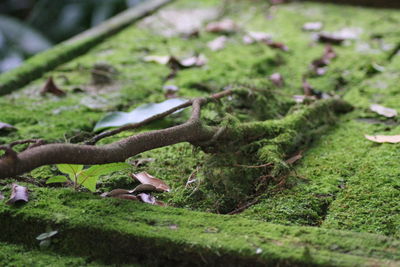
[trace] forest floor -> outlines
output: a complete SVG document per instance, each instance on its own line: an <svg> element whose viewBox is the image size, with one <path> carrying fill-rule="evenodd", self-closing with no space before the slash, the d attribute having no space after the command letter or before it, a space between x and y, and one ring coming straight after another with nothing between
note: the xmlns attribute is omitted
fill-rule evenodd
<svg viewBox="0 0 400 267"><path fill-rule="evenodd" d="M10 131L0 125L0 145L26 139L42 139L48 142L81 143L95 135L94 127L109 111L130 111L143 104L205 96L230 89L238 93L202 107L202 120L209 125L236 126L241 129L262 122L261 128L237 142L233 140L210 148L181 143L144 152L129 159L130 169L102 176L97 183L95 194L82 187L77 192L68 184L45 184L48 179L61 174L56 166L42 166L23 176L0 180L0 191L8 199L14 182L30 188L30 201L23 205L11 206L0 201L0 262L2 266L67 266L98 266L104 264L184 265L195 264L277 265L392 266L400 265L400 157L398 143L379 143L369 140L364 135L400 135L400 120L392 113L400 109L400 42L400 11L302 2L274 5L261 1L199 1L179 0L99 43L88 52L49 71L23 87L0 97L0 120L17 128ZM160 207L129 200L99 197L101 193L117 189L133 189L137 184L129 174L144 171L160 179L171 188L170 192L157 194L157 198L169 207ZM189 117L189 109L132 131L126 131L100 141L98 145L108 144L137 133L170 127L183 122ZM49 76L66 95L40 94ZM40 233L58 232L43 247L36 238ZM353 108L337 109L338 98L345 101ZM46 52L30 62L46 62ZM172 63L171 56L181 62Z"/></svg>

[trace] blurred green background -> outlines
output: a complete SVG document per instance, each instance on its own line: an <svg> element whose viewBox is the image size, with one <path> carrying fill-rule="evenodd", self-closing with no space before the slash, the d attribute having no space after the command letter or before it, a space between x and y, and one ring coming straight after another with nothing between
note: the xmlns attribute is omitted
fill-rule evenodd
<svg viewBox="0 0 400 267"><path fill-rule="evenodd" d="M54 45L98 24L129 7L134 6L146 0L0 0L0 73L9 70L18 66L26 59L38 52L45 50Z"/></svg>

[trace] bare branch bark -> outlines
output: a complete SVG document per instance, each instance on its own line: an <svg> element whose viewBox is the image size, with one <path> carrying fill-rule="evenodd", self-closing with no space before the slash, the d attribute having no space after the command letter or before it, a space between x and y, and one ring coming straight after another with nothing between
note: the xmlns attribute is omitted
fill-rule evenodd
<svg viewBox="0 0 400 267"><path fill-rule="evenodd" d="M1 146L0 149L7 151L0 159L0 179L15 176L32 170L43 165L58 164L83 164L88 165L101 164L126 161L124 160L145 151L182 142L198 143L211 139L219 129L209 127L202 124L200 120L201 106L211 100L216 99L232 94L232 91L228 90L214 95L208 98L196 98L170 110L152 117L145 121L138 123L141 125L160 118L164 117L185 106L192 105L192 114L189 120L183 124L165 129L152 131L138 134L110 144L102 146L81 145L73 144L50 144L33 147L18 154L14 151L10 145L6 146ZM125 130L131 127L138 127L137 124L133 124L128 127L123 127L116 130L114 134ZM33 140L28 140L21 143L28 143ZM16 141L15 144L19 144L22 142ZM105 136L96 139L99 140Z"/></svg>

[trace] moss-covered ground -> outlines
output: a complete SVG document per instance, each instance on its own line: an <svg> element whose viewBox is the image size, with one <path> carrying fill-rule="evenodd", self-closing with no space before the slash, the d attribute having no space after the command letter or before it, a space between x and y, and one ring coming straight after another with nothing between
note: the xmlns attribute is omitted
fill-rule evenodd
<svg viewBox="0 0 400 267"><path fill-rule="evenodd" d="M96 241L108 239L121 245L121 252L115 251L111 262L150 262L146 254L160 255L160 261L178 261L181 255L187 263L204 259L213 263L231 256L236 263L303 264L307 262L318 265L396 265L390 260L400 260L396 238L400 237L400 195L398 144L376 144L364 138L363 134L400 134L398 119L386 119L369 111L368 106L374 102L400 111L399 77L400 59L399 54L391 56L394 48L400 41L400 12L312 3L295 3L271 6L265 1L228 1L221 5L220 1L197 1L179 0L166 8L183 13L196 9L210 8L237 22L241 30L228 36L227 46L219 51L211 51L206 44L220 35L200 30L199 37L165 36L143 24L133 25L96 46L87 53L48 72L28 85L0 98L0 121L14 125L19 130L11 132L0 132L0 145L21 139L39 138L52 142L79 143L94 135L93 126L109 111L129 111L142 104L165 101L163 85L179 86L178 96L185 98L208 95L230 87L241 90L233 98L210 104L203 108L202 119L210 125L238 125L238 131L256 125L260 135L243 137L211 151L183 143L142 153L130 160L151 158L155 160L133 168L129 172L145 171L169 184L173 191L158 196L170 206L205 212L226 213L252 203L244 212L230 217L187 211L181 209L152 207L120 200L101 200L86 193L73 193L70 189L34 188L31 203L20 209L9 208L1 204L2 227L12 234L0 237L2 241L28 244L29 248L38 247L34 237L49 226L65 229L51 249L60 253L107 261L109 244L94 249ZM345 29L357 37L333 48L338 56L329 64L327 73L322 76L309 75L307 81L317 90L339 96L352 105L354 111L339 116L333 100L322 100L313 104L296 104L291 96L303 94L302 77L309 72L309 63L323 55L325 45L314 41L313 33L302 31L302 24L320 20L328 33ZM171 71L169 67L152 62L144 62L144 57L151 55L171 55L184 58L196 54L204 54L208 61L204 67L181 69L173 79L165 80ZM99 192L120 188L132 189L135 185L127 171L102 177L97 187ZM245 31L261 31L271 34L275 41L282 42L290 48L287 53L260 43L245 45L242 40ZM96 63L104 63L118 70L110 85L93 85L91 74ZM186 111L140 129L135 132L167 127L184 121L190 112ZM49 76L68 94L63 98L38 93ZM27 174L42 182L58 173L54 166L45 166ZM277 72L283 76L285 83L283 87L274 86L267 76ZM303 156L293 167L284 162L301 151ZM103 140L99 144L109 143L132 134L126 132ZM76 242L97 237L86 246L72 247ZM266 168L244 168L268 162L275 164ZM31 234L28 238L22 238L14 226L18 224L21 231ZM169 26L172 22L158 19L157 13L152 19ZM143 243L139 250L128 247L134 243ZM126 260L127 253L133 253L136 258ZM263 223L259 221L293 226L289 227ZM346 230L373 234L343 232L335 230ZM182 252L175 251L180 243L184 248ZM23 68L36 68L34 63ZM171 245L170 250L160 251ZM6 186L9 180L0 182Z"/></svg>

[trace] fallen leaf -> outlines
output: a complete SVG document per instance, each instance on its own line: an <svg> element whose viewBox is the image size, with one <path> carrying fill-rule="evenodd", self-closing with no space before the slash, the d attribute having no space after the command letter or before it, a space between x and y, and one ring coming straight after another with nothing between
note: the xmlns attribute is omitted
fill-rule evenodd
<svg viewBox="0 0 400 267"><path fill-rule="evenodd" d="M145 193L141 193L137 195L137 198L143 202L145 203L152 204L152 205L156 204L156 200L155 197L149 194Z"/></svg>
<svg viewBox="0 0 400 267"><path fill-rule="evenodd" d="M173 85L165 85L164 87L163 85L164 96L167 98L175 98L177 97L176 93L180 90L179 89L177 86Z"/></svg>
<svg viewBox="0 0 400 267"><path fill-rule="evenodd" d="M131 193L146 192L152 192L159 191L154 185L148 184L140 184L131 191L130 191Z"/></svg>
<svg viewBox="0 0 400 267"><path fill-rule="evenodd" d="M116 197L118 195L124 194L128 194L132 192L130 190L122 189L115 189L109 192L102 193L100 196L103 197Z"/></svg>
<svg viewBox="0 0 400 267"><path fill-rule="evenodd" d="M284 44L280 42L276 42L271 40L268 40L263 43L265 43L270 47L275 49L279 49L286 52L289 51L289 48Z"/></svg>
<svg viewBox="0 0 400 267"><path fill-rule="evenodd" d="M14 204L18 202L28 202L28 191L27 187L21 186L17 184L13 183L12 186L12 190L10 198L7 202L6 204Z"/></svg>
<svg viewBox="0 0 400 267"><path fill-rule="evenodd" d="M172 98L160 103L150 103L142 105L138 107L130 112L111 112L104 116L101 120L97 122L94 128L94 131L97 131L112 127L119 127L127 124L136 123L140 122L153 116L159 114L179 105L184 103L188 100L180 98ZM182 111L180 110L175 113Z"/></svg>
<svg viewBox="0 0 400 267"><path fill-rule="evenodd" d="M166 183L159 179L152 176L146 172L139 172L141 173L133 174L132 173L132 177L137 180L141 183L144 184L148 184L152 185L156 187L157 191L164 192L170 192L170 188L169 187Z"/></svg>
<svg viewBox="0 0 400 267"><path fill-rule="evenodd" d="M327 66L331 61L331 59L335 58L337 56L333 49L331 45L327 45L325 48L325 50L323 56L317 59L313 60L310 66L312 71L316 74L321 76L322 75L326 73L327 69L326 65Z"/></svg>
<svg viewBox="0 0 400 267"><path fill-rule="evenodd" d="M243 42L246 44L251 44L257 42L265 42L271 40L272 36L269 34L262 32L248 32L243 38Z"/></svg>
<svg viewBox="0 0 400 267"><path fill-rule="evenodd" d="M0 131L11 131L16 130L16 126L15 128L14 126L7 123L1 122L0 123Z"/></svg>
<svg viewBox="0 0 400 267"><path fill-rule="evenodd" d="M284 81L282 75L279 73L275 73L271 75L270 76L269 78L275 86L279 87L283 87L284 85Z"/></svg>
<svg viewBox="0 0 400 267"><path fill-rule="evenodd" d="M324 43L328 43L336 45L340 45L345 39L340 35L333 33L319 33L318 36L318 41Z"/></svg>
<svg viewBox="0 0 400 267"><path fill-rule="evenodd" d="M205 65L207 62L207 58L202 54L195 56L184 59L180 61L180 64L185 67L192 67L196 66L199 67Z"/></svg>
<svg viewBox="0 0 400 267"><path fill-rule="evenodd" d="M211 23L207 24L206 29L207 32L218 33L230 34L236 32L239 28L238 26L233 20L229 19L225 19L220 21L214 22L209 22Z"/></svg>
<svg viewBox="0 0 400 267"><path fill-rule="evenodd" d="M148 163L154 162L156 160L153 158L143 158L141 159L137 159L132 162L132 165L136 167L139 167L144 165Z"/></svg>
<svg viewBox="0 0 400 267"><path fill-rule="evenodd" d="M42 95L46 95L44 94L50 93L56 96L62 97L60 96L65 96L66 94L64 91L57 87L55 83L54 82L52 77L49 77L45 84L41 90L40 93Z"/></svg>
<svg viewBox="0 0 400 267"><path fill-rule="evenodd" d="M305 31L318 31L322 29L323 27L323 23L321 22L308 22L304 24L302 28Z"/></svg>
<svg viewBox="0 0 400 267"><path fill-rule="evenodd" d="M371 141L379 143L400 143L400 135L394 135L390 136L384 135L376 135L372 136L368 135L365 135L365 138Z"/></svg>
<svg viewBox="0 0 400 267"><path fill-rule="evenodd" d="M224 49L227 41L228 41L228 38L225 36L220 36L211 41L207 43L207 45L212 51L216 51Z"/></svg>
<svg viewBox="0 0 400 267"><path fill-rule="evenodd" d="M370 110L388 118L391 118L397 116L397 111L394 109L388 108L377 104L374 104L370 105Z"/></svg>
<svg viewBox="0 0 400 267"><path fill-rule="evenodd" d="M58 233L58 232L56 229L55 231L51 231L43 233L36 237L36 239L40 241L51 238L52 237Z"/></svg>

